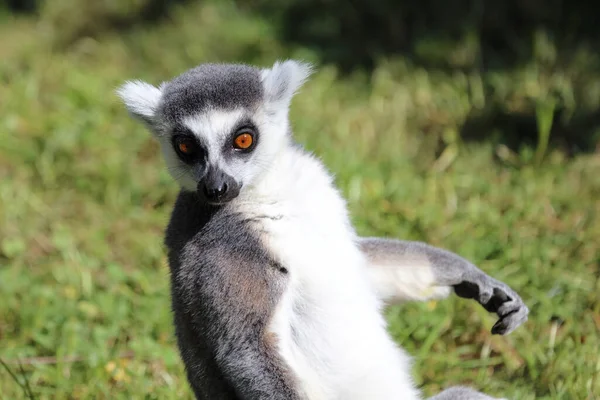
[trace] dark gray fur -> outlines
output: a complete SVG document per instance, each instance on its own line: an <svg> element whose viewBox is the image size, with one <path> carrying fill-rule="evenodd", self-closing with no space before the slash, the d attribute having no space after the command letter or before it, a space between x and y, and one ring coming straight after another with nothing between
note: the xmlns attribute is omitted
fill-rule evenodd
<svg viewBox="0 0 600 400"><path fill-rule="evenodd" d="M264 91L261 79L261 72L258 68L239 64L203 64L195 68L189 70L165 84L162 89L162 96L158 111L162 119L172 124L180 121L184 117L205 111L209 107L227 110L238 108L252 109L263 99Z"/></svg>
<svg viewBox="0 0 600 400"><path fill-rule="evenodd" d="M199 201L196 194L182 191L178 197L167 229L165 242L168 248L172 289L172 303L178 344L187 372L189 381L197 398L214 400L225 399L300 399L295 379L279 357L275 347L277 338L267 333L267 326L287 282L287 272L265 251L252 226L253 221L247 220L228 206L213 207Z"/></svg>
<svg viewBox="0 0 600 400"><path fill-rule="evenodd" d="M393 265L394 258L401 261L406 259L406 255L422 255L426 256L432 267L437 285L453 287L456 294L460 297L477 300L487 311L496 313L500 318L492 328L492 333L505 335L511 332L527 320L529 310L518 294L507 285L489 276L467 260L453 253L424 243L391 239L371 238L361 238L359 244L362 250L369 260L374 263L385 260L387 264Z"/></svg>

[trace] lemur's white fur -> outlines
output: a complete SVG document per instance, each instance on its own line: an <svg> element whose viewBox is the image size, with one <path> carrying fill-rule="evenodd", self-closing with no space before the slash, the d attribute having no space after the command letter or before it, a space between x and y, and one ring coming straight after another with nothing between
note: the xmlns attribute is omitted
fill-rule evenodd
<svg viewBox="0 0 600 400"><path fill-rule="evenodd" d="M132 81L128 82L117 90L118 95L121 97L129 111L139 117L149 119L153 118L156 112L161 96L161 92L159 88L145 82L139 81Z"/></svg>
<svg viewBox="0 0 600 400"><path fill-rule="evenodd" d="M305 152L289 145L286 141L281 141L271 154L275 154L269 167L249 190L243 191L236 201L244 214L268 217L259 219L265 245L290 271L291 282L271 323L271 329L278 337L281 354L299 380L310 399L405 399L419 398L411 382L409 359L387 334L386 322L381 313L381 303L369 283L365 259L356 244L356 236L349 220L344 200L334 186L332 179L319 161ZM271 116L261 113L254 114L259 130L266 132L269 138L288 131L287 109L292 96L308 75L310 69L299 67L290 61L275 66L272 72L263 72L263 81L273 100L265 105Z"/></svg>
<svg viewBox="0 0 600 400"><path fill-rule="evenodd" d="M288 109L292 97L301 86L308 78L312 72L312 68L309 64L297 62L297 61L288 60L283 62L277 62L269 69L264 69L261 76L265 93L265 98L269 100L265 105L270 110L276 113ZM284 116L287 121L287 111Z"/></svg>
<svg viewBox="0 0 600 400"><path fill-rule="evenodd" d="M435 285L435 276L430 262L425 255L408 255L400 264L397 257L393 262L387 263L383 260L375 264L371 264L368 270L370 276L370 280L377 288L377 295L389 302L412 301L421 301L445 298L449 295L452 289L448 286L439 286Z"/></svg>
<svg viewBox="0 0 600 400"><path fill-rule="evenodd" d="M311 399L403 399L419 398L411 382L409 358L395 345L386 330L386 323L381 314L381 304L368 280L365 259L356 245L356 237L349 221L344 202L320 162L300 151L288 147L282 148L273 166L257 185L240 196L238 204L241 212L263 218L259 219L264 242L277 259L290 270L290 284L270 327L279 339L281 354L299 379Z"/></svg>

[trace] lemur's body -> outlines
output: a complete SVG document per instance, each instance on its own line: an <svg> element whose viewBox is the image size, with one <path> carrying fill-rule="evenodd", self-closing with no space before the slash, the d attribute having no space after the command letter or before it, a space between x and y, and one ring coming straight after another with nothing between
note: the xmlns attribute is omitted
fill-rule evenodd
<svg viewBox="0 0 600 400"><path fill-rule="evenodd" d="M173 275L175 291L174 297L193 302L191 309L199 312L196 325L218 327L214 334L234 348L236 340L276 347L279 358L271 359L258 348L246 349L247 355L234 350L231 360L221 360L224 364L240 362L239 371L248 371L258 376L255 389L275 393L265 381L269 375L282 376L282 381L272 383L304 392L311 399L342 399L393 398L401 392L407 399L416 397L416 391L410 395L407 359L387 335L384 320L380 312L380 302L371 288L366 269L366 260L360 250L348 220L342 200L317 161L295 149L280 155L280 162L268 171L274 175L222 207L212 211L203 230L200 224L191 227L195 235L190 247L182 252L172 243L180 240L182 222L188 218L195 202L192 196L181 194L166 242L174 255L170 261L178 266L177 257L184 253L184 268ZM205 313L206 303L211 309L227 303L227 299L234 299L228 310L219 310L218 315L227 315L227 321L213 322ZM272 369L268 375L257 372L269 364ZM193 348L196 340L182 343L182 348ZM241 379L238 371L226 377L230 380ZM252 332L247 326L260 326L259 332ZM176 217L179 208L183 209L183 220ZM188 363L195 366L203 360L199 358ZM233 337L224 337L224 330L234 333ZM198 296L209 292L211 300ZM175 307L176 314L183 311ZM244 317L237 320L229 316ZM296 398L288 395L281 398Z"/></svg>
<svg viewBox="0 0 600 400"><path fill-rule="evenodd" d="M502 317L496 327L500 334L512 330L526 318L527 310L515 293L454 254L417 243L358 238L350 223L344 202L321 163L292 142L286 111L293 94L308 74L306 67L291 61L266 70L235 66L200 66L158 89L142 84L129 84L121 92L130 110L148 123L161 142L167 163L183 189L176 203L166 237L171 269L173 309L179 346L195 395L200 399L419 399L419 394L411 382L409 359L389 336L381 313L382 299L403 297L416 299L447 294L452 286L464 297L473 297ZM439 399L477 398L475 394L457 388Z"/></svg>

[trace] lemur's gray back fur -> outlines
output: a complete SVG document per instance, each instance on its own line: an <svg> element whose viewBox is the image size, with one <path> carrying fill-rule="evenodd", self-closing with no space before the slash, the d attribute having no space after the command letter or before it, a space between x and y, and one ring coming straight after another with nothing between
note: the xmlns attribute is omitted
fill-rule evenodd
<svg viewBox="0 0 600 400"><path fill-rule="evenodd" d="M283 292L287 272L267 253L257 237L251 221L228 206L215 207L200 203L194 193L180 192L167 229L165 242L168 249L172 288L172 302L178 343L193 390L199 399L231 399L242 398L297 399L296 384L274 349L275 341L264 337L269 315ZM230 383L236 381L236 387L248 388L246 393L235 393ZM248 371L252 376L234 375L230 371ZM245 351L238 350L257 346L264 347ZM277 389L268 393L262 391L268 388ZM253 354L260 354L260 358L254 358Z"/></svg>
<svg viewBox="0 0 600 400"><path fill-rule="evenodd" d="M182 118L205 111L209 107L225 110L240 108L250 109L262 100L264 90L260 78L260 70L250 66L235 64L203 64L184 73L165 84L163 88L163 94L159 108L159 112L164 120L174 124L180 122Z"/></svg>

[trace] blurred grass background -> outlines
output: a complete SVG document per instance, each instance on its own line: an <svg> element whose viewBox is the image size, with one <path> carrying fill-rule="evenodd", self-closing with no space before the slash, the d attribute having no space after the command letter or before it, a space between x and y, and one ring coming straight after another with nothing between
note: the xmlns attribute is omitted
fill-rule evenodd
<svg viewBox="0 0 600 400"><path fill-rule="evenodd" d="M174 342L169 308L167 267L161 239L177 189L163 168L157 146L143 127L130 119L114 95L114 88L128 78L141 78L156 84L204 61L231 61L267 65L280 58L297 57L317 63L318 72L294 100L292 118L297 140L322 157L344 191L359 233L422 240L457 252L516 289L531 308L530 322L508 337L492 337L489 331L495 319L473 302L457 299L392 307L386 312L393 336L415 356L414 379L430 395L449 385L465 384L511 399L600 399L600 156L600 80L597 17L586 2L526 0L491 3L483 0L423 0L418 2L317 0L162 1L158 0L2 0L0 4L0 360L0 399L34 398L39 399L144 399L191 398Z"/></svg>

